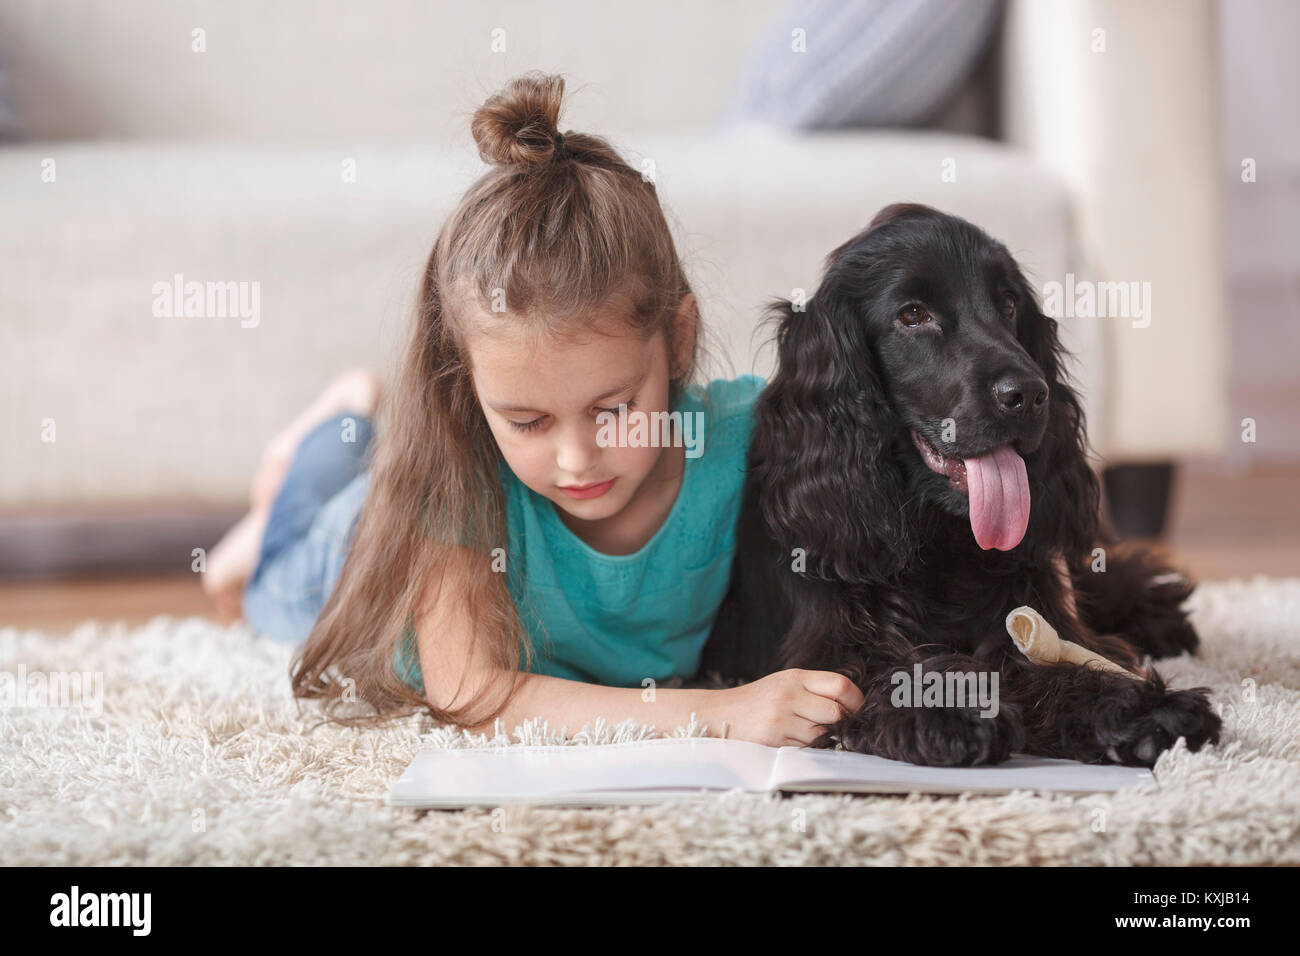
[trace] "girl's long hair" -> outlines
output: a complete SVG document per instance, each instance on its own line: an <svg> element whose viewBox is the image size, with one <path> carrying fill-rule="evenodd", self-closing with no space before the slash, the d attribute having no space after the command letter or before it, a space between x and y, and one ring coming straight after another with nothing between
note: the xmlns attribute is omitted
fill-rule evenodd
<svg viewBox="0 0 1300 956"><path fill-rule="evenodd" d="M488 312L539 333L561 336L592 326L602 308L616 308L646 340L659 331L675 354L673 315L689 287L653 183L626 164L604 138L567 130L560 140L557 123L565 88L561 76L532 73L515 78L475 110L471 126L481 157L493 167L473 184L444 223L427 260L408 346L377 412L379 428L366 457L372 475L341 575L291 668L294 696L326 698L327 719L346 724L371 723L427 711L437 722L476 727L501 715L519 679L494 701L474 699L453 710L441 710L401 680L394 671L394 651L442 588L450 588L474 625L473 651L498 670L532 670L534 651L507 588L506 575L489 570L494 550L508 548L503 496L498 473L502 458L473 391L463 343L476 317ZM450 582L440 572L449 551L459 546L482 556L482 573ZM698 345L692 345L688 360L672 378L670 396L674 405L695 371ZM354 701L366 712L339 716L343 704Z"/></svg>

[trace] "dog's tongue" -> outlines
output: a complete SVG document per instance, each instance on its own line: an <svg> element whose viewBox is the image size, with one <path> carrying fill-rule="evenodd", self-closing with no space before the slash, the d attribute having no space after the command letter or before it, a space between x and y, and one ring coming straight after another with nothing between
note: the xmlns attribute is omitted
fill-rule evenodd
<svg viewBox="0 0 1300 956"><path fill-rule="evenodd" d="M982 549L1012 550L1022 540L1026 531L1030 507L1030 495L1024 461L1007 443L987 455L964 459L968 489L970 522L976 541Z"/></svg>

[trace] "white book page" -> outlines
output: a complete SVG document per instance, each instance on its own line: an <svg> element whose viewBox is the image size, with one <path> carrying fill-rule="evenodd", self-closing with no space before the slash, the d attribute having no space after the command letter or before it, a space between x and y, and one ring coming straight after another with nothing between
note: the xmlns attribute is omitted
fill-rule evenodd
<svg viewBox="0 0 1300 956"><path fill-rule="evenodd" d="M785 746L779 749L769 788L792 791L895 792L957 793L964 792L1004 792L1016 789L1043 790L1080 793L1110 791L1155 780L1147 768L1112 765L1093 765L1075 761L1014 754L1009 760L997 765L953 768L920 766L851 752Z"/></svg>
<svg viewBox="0 0 1300 956"><path fill-rule="evenodd" d="M578 797L604 803L641 802L656 793L687 794L703 790L720 791L738 788L751 791L767 790L778 749L753 743L708 737L704 738L657 738L624 744L582 746L514 747L463 750L428 748L421 750L389 793L389 804L411 806L463 806L469 804L493 805L508 801L547 803Z"/></svg>

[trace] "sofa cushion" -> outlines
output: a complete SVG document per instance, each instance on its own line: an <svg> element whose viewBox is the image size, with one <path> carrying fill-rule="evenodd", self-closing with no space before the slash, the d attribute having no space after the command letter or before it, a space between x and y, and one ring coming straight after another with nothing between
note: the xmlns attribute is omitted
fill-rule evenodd
<svg viewBox="0 0 1300 956"><path fill-rule="evenodd" d="M0 143L12 142L20 138L20 128L10 93L7 78L3 51L0 49Z"/></svg>
<svg viewBox="0 0 1300 956"><path fill-rule="evenodd" d="M772 17L757 41L724 122L765 121L786 129L913 126L929 120L959 90L993 40L1001 11L1001 0L794 0Z"/></svg>
<svg viewBox="0 0 1300 956"><path fill-rule="evenodd" d="M24 467L0 469L0 506L80 501L243 500L262 445L339 370L367 362L387 373L405 338L423 264L444 217L484 166L473 151L403 146L343 153L327 149L139 141L19 145L0 150L0 422L0 439L27 456ZM923 132L831 132L807 135L738 128L706 137L668 135L640 140L624 156L640 168L651 168L701 308L713 361L701 375L770 374L773 356L755 322L767 298L816 288L827 252L863 228L880 207L902 199L928 203L968 218L1005 242L1037 281L1060 277L1066 268L1069 230L1065 189L1023 154L986 140ZM176 275L190 281L258 291L256 321L232 308L191 317L174 307ZM41 182L42 160L56 160L57 182ZM356 182L343 182L342 163L355 159ZM56 442L40 441L46 419L55 422Z"/></svg>

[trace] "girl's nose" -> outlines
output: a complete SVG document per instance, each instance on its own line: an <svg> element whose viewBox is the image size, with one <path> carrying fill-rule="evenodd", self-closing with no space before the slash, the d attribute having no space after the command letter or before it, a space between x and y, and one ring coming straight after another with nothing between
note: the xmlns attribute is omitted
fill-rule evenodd
<svg viewBox="0 0 1300 956"><path fill-rule="evenodd" d="M568 429L560 439L556 452L556 463L559 470L575 479L581 479L596 462L599 452L595 432L589 428Z"/></svg>

